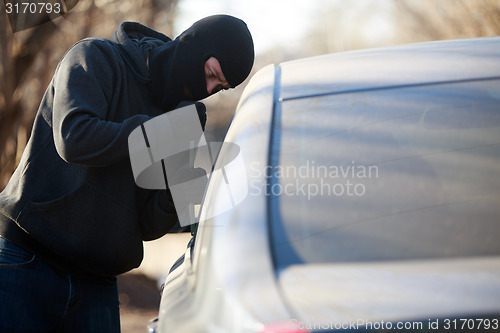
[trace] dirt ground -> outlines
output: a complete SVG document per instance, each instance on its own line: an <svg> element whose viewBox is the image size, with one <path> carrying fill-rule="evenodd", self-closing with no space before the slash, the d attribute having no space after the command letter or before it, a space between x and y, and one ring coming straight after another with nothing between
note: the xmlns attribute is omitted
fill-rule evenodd
<svg viewBox="0 0 500 333"><path fill-rule="evenodd" d="M147 325L150 320L156 318L158 313L160 298L159 286L164 280L172 264L185 252L187 243L191 237L190 233L182 233L178 234L168 234L158 240L144 243L144 259L140 267L128 273L118 276L118 283L120 303L121 329L123 333L143 333L147 332Z"/></svg>
<svg viewBox="0 0 500 333"><path fill-rule="evenodd" d="M148 321L156 317L158 313L158 309L160 300L160 293L156 281L140 273L128 273L118 277L118 282L120 305L121 329L121 333L143 333L147 332L147 327Z"/></svg>

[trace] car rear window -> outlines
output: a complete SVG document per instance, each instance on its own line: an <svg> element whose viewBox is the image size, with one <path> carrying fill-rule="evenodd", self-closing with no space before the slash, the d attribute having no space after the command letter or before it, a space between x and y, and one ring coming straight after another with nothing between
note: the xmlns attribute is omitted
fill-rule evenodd
<svg viewBox="0 0 500 333"><path fill-rule="evenodd" d="M267 169L267 177L272 180L268 188L270 204L274 206L271 225L273 247L277 262L285 265L300 262L310 263L421 259L451 257L464 257L500 254L500 134L500 80L485 80L338 94L281 101L281 121L274 125L279 144L273 151L275 164Z"/></svg>

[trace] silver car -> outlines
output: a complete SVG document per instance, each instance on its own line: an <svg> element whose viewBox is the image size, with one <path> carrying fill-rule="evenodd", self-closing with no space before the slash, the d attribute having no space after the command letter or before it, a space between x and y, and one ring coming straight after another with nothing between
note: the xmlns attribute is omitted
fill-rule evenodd
<svg viewBox="0 0 500 333"><path fill-rule="evenodd" d="M183 257L173 267L165 282L158 319L150 324L149 330L159 332L298 332L368 330L386 331L405 330L456 331L461 330L498 331L500 315L500 37L492 37L416 44L340 53L288 62L263 68L251 80L242 96L209 181L201 209L199 226Z"/></svg>

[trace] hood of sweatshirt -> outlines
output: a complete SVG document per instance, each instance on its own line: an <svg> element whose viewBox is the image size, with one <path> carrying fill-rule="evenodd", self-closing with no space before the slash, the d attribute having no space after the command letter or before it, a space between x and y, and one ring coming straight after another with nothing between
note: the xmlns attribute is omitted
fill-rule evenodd
<svg viewBox="0 0 500 333"><path fill-rule="evenodd" d="M151 77L147 62L148 55L153 48L163 46L172 41L169 37L139 23L133 22L123 22L115 32L112 41L119 45L121 52L129 65L136 74L149 81Z"/></svg>

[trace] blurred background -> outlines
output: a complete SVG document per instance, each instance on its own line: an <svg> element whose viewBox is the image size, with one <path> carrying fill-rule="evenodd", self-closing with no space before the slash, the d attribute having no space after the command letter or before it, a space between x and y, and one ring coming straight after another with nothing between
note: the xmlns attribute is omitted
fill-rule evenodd
<svg viewBox="0 0 500 333"><path fill-rule="evenodd" d="M29 29L13 32L6 14L5 1L1 3L0 32L0 191L4 188L17 164L29 137L34 116L42 96L60 59L72 44L86 37L110 37L122 21L138 21L173 38L197 20L209 15L223 13L234 15L246 22L253 36L256 50L256 60L252 73L271 63L278 64L283 61L335 52L405 43L458 38L500 35L500 0L307 0L300 1L270 0L66 0L65 4L69 11L63 16ZM182 253L189 235L174 237L169 236L146 245L146 259L138 271L121 279L121 300L124 307L136 304L122 319L124 332L144 331L146 317L154 314L159 296L149 278L160 280L175 259ZM205 100L208 116L206 135L208 141L222 141L247 80L235 90L224 91ZM135 316L140 319L137 328L132 328L137 321ZM138 294L133 294L133 290L143 290ZM141 315L143 309L147 312L146 316Z"/></svg>
<svg viewBox="0 0 500 333"><path fill-rule="evenodd" d="M1 6L0 29L0 191L5 186L19 160L30 134L32 122L39 103L58 62L70 46L79 40L90 36L110 38L120 23L124 21L138 21L173 38L179 34L197 20L209 15L219 13L231 14L241 18L247 23L253 35L256 49L256 60L252 74L265 65L303 57L356 49L404 43L446 39L496 35L500 34L500 0L310 0L304 1L264 0L65 0L66 6L73 9L63 16L35 27L14 33L8 21L3 2ZM247 81L234 90L224 91L205 100L208 111L207 140L221 140L224 136L238 100Z"/></svg>

